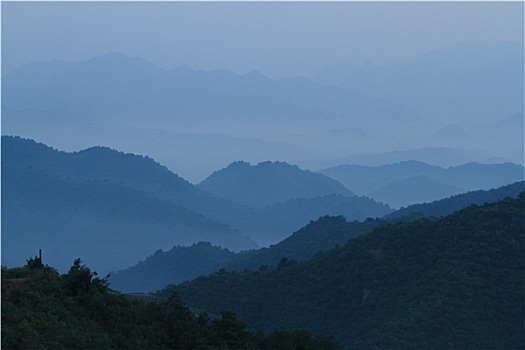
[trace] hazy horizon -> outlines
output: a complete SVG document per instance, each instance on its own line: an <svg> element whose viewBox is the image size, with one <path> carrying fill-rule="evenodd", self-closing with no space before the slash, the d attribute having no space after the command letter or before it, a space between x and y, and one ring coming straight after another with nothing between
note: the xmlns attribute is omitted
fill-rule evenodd
<svg viewBox="0 0 525 350"><path fill-rule="evenodd" d="M523 165L523 146L518 113L523 113L523 78L519 77L523 64L523 2L517 2L80 2L3 2L2 7L2 106L6 111L2 123L2 133L28 137L60 149L71 151L98 145L152 157L194 184L237 159L254 163L267 160L287 161L312 171L347 161L371 165L413 158L440 166L456 165L468 161L512 161ZM201 73L193 75L188 88L184 76L177 82L157 84L155 74L147 70L127 74L121 82L103 76L114 72L113 68L100 66L100 81L90 86L91 68L86 68L73 79L45 81L44 95L30 91L38 74L49 74L43 71L30 72L18 82L11 72L27 63L57 61L82 63L111 52L120 52L127 56L143 58L166 71L185 65ZM202 73L228 69L238 75ZM134 68L132 60L123 60L116 66ZM109 99L116 101L117 108L99 106ZM272 80L271 84L261 76L247 74L255 69ZM137 98L146 102L132 108ZM333 86L349 90L345 92L325 87ZM106 91L104 87L115 84L118 88ZM184 98L175 104L177 93ZM133 95L118 94L129 89ZM16 80L10 86L5 77ZM62 87L53 92L47 86ZM284 79L299 76L309 79ZM156 90L145 89L152 83Z"/></svg>
<svg viewBox="0 0 525 350"><path fill-rule="evenodd" d="M164 69L171 69L182 65L205 70L228 69L240 74L256 70L272 78L312 75L325 66L346 60L357 66L367 63L384 65L415 58L423 53L458 43L477 41L492 43L507 41L523 44L523 2L517 2L315 2L45 2L3 2L2 7L2 75L8 74L25 63L51 60L80 61L115 51L144 58Z"/></svg>

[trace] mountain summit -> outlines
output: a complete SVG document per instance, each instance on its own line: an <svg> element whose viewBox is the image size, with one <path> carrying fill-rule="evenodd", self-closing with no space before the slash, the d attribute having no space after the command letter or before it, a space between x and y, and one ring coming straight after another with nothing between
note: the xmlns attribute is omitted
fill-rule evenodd
<svg viewBox="0 0 525 350"><path fill-rule="evenodd" d="M298 198L311 198L335 194L347 196L355 196L352 192L339 182L324 175L303 170L296 166L283 162L276 162L266 161L253 166L245 162L234 162L224 169L217 171L200 183L198 187L236 202L256 208L260 208Z"/></svg>

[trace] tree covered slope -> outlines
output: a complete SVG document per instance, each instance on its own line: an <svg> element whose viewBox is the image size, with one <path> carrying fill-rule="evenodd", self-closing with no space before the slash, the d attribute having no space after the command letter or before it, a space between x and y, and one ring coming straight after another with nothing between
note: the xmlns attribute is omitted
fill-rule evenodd
<svg viewBox="0 0 525 350"><path fill-rule="evenodd" d="M76 259L67 274L60 274L37 258L28 260L27 265L22 268L9 269L2 267L2 310L1 345L3 349L153 349L192 349L275 349L336 350L341 348L329 338L315 336L303 330L280 330L268 335L254 332L246 328L246 324L229 311L222 311L219 317L191 311L176 294L164 302L147 302L142 299L130 298L110 290L105 281Z"/></svg>
<svg viewBox="0 0 525 350"><path fill-rule="evenodd" d="M515 199L508 198L493 204L472 206L440 219L397 224L380 227L369 234L358 237L342 247L320 254L305 262L279 264L278 268L245 273L223 271L166 289L161 294L166 296L175 291L190 305L214 312L226 308L234 310L254 328L268 330L284 327L301 327L316 333L331 334L346 347L355 349L388 348L417 348L496 349L500 348L519 349L525 346L523 335L525 282L523 275L525 268L524 244L525 240L525 195Z"/></svg>
<svg viewBox="0 0 525 350"><path fill-rule="evenodd" d="M202 243L188 247L175 247L169 251L156 253L136 265L115 273L109 278L113 288L127 292L147 292L162 288L169 284L176 284L203 275L210 274L222 268L239 271L276 267L282 261L303 261L311 258L320 251L327 251L337 246L343 245L351 239L370 232L378 227L401 221L413 221L426 217L440 217L474 204L481 204L495 202L506 197L517 198L524 189L523 181L515 184L488 191L475 191L456 196L440 201L407 207L380 219L369 219L361 221L348 221L342 216L324 216L306 225L278 243L267 247L233 254L221 248Z"/></svg>
<svg viewBox="0 0 525 350"><path fill-rule="evenodd" d="M175 284L224 269L241 271L248 270L257 270L262 267L276 267L282 260L299 261L309 259L319 252L331 249L338 245L344 244L350 239L369 232L379 225L387 225L385 221L369 219L364 222L347 222L343 216L334 217L326 216L310 223L279 243L266 248L234 253L206 242L200 242L189 247L175 247L167 251L158 250L154 254L126 269L112 273L109 279L112 288L124 292L153 292L164 288L170 284Z"/></svg>
<svg viewBox="0 0 525 350"><path fill-rule="evenodd" d="M168 285L192 279L198 276L208 274L219 269L236 255L234 253L224 248L213 246L208 242L201 242L188 246L177 246L167 251L157 250L154 254L139 262L135 265L123 270L112 273L108 280L112 288L124 292L153 292L164 288Z"/></svg>

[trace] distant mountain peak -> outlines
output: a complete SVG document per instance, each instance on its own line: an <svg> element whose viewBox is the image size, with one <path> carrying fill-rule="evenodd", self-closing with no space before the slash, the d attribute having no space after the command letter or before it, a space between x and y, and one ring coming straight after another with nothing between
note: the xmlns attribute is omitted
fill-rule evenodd
<svg viewBox="0 0 525 350"><path fill-rule="evenodd" d="M112 51L108 53L95 57L91 59L126 59L131 58L131 57L124 53L116 51Z"/></svg>
<svg viewBox="0 0 525 350"><path fill-rule="evenodd" d="M248 162L238 160L240 161L235 161L230 164L225 168L222 170L227 169L237 169L250 168L252 165Z"/></svg>
<svg viewBox="0 0 525 350"><path fill-rule="evenodd" d="M245 74L244 76L248 78L254 79L258 79L271 80L271 79L259 71L257 70L251 70L251 71Z"/></svg>
<svg viewBox="0 0 525 350"><path fill-rule="evenodd" d="M299 169L299 167L295 165L293 165L283 161L268 161L270 160L267 161L259 162L256 167L267 168L272 167L291 168L295 168Z"/></svg>
<svg viewBox="0 0 525 350"><path fill-rule="evenodd" d="M95 146L89 147L83 150L77 152L77 153L90 152L112 153L123 153L121 152L106 146L97 145Z"/></svg>
<svg viewBox="0 0 525 350"><path fill-rule="evenodd" d="M325 195L334 194L353 196L354 194L339 182L324 175L301 169L297 166L280 161L264 161L254 165L244 162L234 162L224 169L215 172L197 186L214 194L251 207L260 208L298 198L312 198Z"/></svg>

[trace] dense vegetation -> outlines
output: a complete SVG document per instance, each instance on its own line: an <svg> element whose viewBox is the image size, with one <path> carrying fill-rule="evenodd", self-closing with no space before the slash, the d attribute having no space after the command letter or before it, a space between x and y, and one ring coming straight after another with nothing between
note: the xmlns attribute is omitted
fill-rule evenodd
<svg viewBox="0 0 525 350"><path fill-rule="evenodd" d="M237 253L233 253L225 249L203 242L187 247L175 247L165 252L159 250L143 261L127 269L112 273L110 279L111 287L123 292L141 292L156 291L165 287L170 284L175 284L217 271L221 268L240 271L249 270L257 270L260 266L276 267L283 258L299 261L311 258L318 252L331 249L346 242L350 239L371 231L375 226L388 224L378 219L370 219L363 222L347 222L343 216L334 217L326 216L310 223L276 245L265 248Z"/></svg>
<svg viewBox="0 0 525 350"><path fill-rule="evenodd" d="M440 219L398 223L377 228L371 233L352 240L344 246L318 255L303 263L283 259L276 269L263 268L255 272L242 273L223 271L166 289L159 295L168 296L175 291L190 305L212 312L225 308L233 310L252 327L267 331L280 327L303 328L314 333L331 335L345 346L353 349L390 348L521 349L525 347L523 328L525 320L525 258L523 254L525 239L525 195L515 199L508 198L496 203L470 207Z"/></svg>
<svg viewBox="0 0 525 350"><path fill-rule="evenodd" d="M309 259L319 252L329 250L346 243L351 239L363 234L368 233L378 226L387 224L379 219L368 219L362 222L356 221L349 222L342 216L324 216L315 221L311 221L308 225L295 232L289 237L275 245L269 247L251 251L238 253L224 267L229 270L233 270L242 271L246 269L251 270L256 270L261 266L276 267L283 258L290 260L300 261Z"/></svg>
<svg viewBox="0 0 525 350"><path fill-rule="evenodd" d="M203 243L194 245L190 247L177 247L165 252L157 252L142 262L125 270L113 273L110 279L112 287L125 292L142 292L153 291L164 287L169 284L176 284L206 274L212 273L222 268L239 271L250 270L257 270L260 266L276 267L283 258L299 261L310 259L318 252L329 250L339 245L346 244L348 240L369 232L379 226L400 221L412 221L427 217L440 217L474 204L482 204L499 200L508 197L517 198L520 192L524 192L524 182L514 184L487 191L474 191L431 203L411 206L397 211L381 219L368 219L362 222L356 221L348 222L343 216L325 216L311 222L282 241L269 247L234 254L218 247Z"/></svg>
<svg viewBox="0 0 525 350"><path fill-rule="evenodd" d="M109 290L105 279L99 278L77 258L67 274L60 275L51 267L42 265L39 258L29 260L25 267L12 269L2 268L2 313L1 344L3 349L156 349L339 349L338 345L327 338L317 337L301 330L279 330L267 336L248 330L245 324L230 311L220 311L220 317L213 317L203 313L197 315L184 305L176 294L163 303L150 303L140 300L131 300L124 295Z"/></svg>
<svg viewBox="0 0 525 350"><path fill-rule="evenodd" d="M141 292L156 291L165 287L168 285L192 279L201 275L208 274L221 268L226 263L234 257L234 253L226 249L211 245L209 242L200 242L187 247L177 246L165 252L160 249L146 259L127 269L112 273L109 279L112 288L124 292Z"/></svg>

